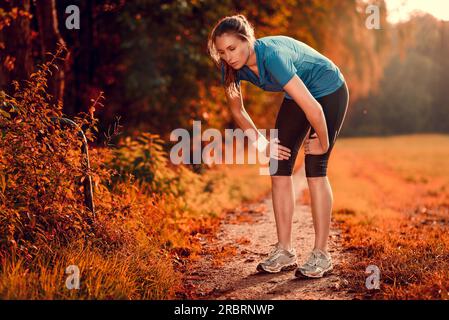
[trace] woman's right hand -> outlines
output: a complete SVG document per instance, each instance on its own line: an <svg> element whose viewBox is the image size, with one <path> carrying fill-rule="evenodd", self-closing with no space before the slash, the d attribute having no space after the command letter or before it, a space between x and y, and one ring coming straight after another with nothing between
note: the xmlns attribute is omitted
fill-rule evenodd
<svg viewBox="0 0 449 320"><path fill-rule="evenodd" d="M275 138L270 140L268 146L267 144L266 152L266 156L272 158L279 160L287 160L290 158L291 154L291 150L288 148L279 144L280 140L277 138Z"/></svg>

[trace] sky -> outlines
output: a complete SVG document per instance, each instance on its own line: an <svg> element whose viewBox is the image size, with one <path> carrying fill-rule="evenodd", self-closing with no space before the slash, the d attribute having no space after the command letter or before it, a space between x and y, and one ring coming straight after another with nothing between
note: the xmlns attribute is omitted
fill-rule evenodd
<svg viewBox="0 0 449 320"><path fill-rule="evenodd" d="M407 20L410 14L415 10L423 11L431 14L437 18L443 20L449 21L449 0L385 0L387 6L388 14L387 20L391 23L396 23L402 21Z"/></svg>

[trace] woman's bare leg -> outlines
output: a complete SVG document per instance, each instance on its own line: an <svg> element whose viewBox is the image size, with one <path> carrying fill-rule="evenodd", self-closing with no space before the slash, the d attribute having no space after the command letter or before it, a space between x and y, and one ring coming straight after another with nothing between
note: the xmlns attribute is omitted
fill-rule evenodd
<svg viewBox="0 0 449 320"><path fill-rule="evenodd" d="M315 232L315 240L314 249L319 249L327 252L327 245L330 229L331 217L333 201L333 195L330 183L327 176L323 177L307 177L311 200L311 206L313 221Z"/></svg>
<svg viewBox="0 0 449 320"><path fill-rule="evenodd" d="M277 234L280 247L289 251L292 247L292 222L295 205L294 193L292 176L271 176L272 182L272 194L273 208L276 222Z"/></svg>

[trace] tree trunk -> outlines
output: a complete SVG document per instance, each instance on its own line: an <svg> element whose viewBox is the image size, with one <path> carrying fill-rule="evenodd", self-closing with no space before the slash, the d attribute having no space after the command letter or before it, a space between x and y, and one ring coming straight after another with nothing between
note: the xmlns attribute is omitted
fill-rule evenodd
<svg viewBox="0 0 449 320"><path fill-rule="evenodd" d="M58 23L55 0L40 0L35 2L36 10L36 15L38 23L39 33L41 44L41 53L45 61L47 61L52 57L47 53L55 54L57 51L58 43L65 45L64 41L60 34L58 27ZM52 95L55 102L59 102L63 99L65 83L65 74L68 58L62 64L59 60L58 66L58 70L52 69L53 75L49 78L48 85L48 93Z"/></svg>
<svg viewBox="0 0 449 320"><path fill-rule="evenodd" d="M0 89L5 91L11 94L13 90L11 83L14 80L22 80L27 79L29 75L33 70L33 62L31 40L30 18L25 15L18 14L17 18L12 19L10 26L0 27ZM30 12L30 0L14 0L10 1L0 0L0 7L9 13L14 7L21 11Z"/></svg>

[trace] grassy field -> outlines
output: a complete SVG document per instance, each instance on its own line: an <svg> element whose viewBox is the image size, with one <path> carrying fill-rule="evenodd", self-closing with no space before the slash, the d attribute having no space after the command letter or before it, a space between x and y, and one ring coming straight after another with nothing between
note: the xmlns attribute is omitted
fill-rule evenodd
<svg viewBox="0 0 449 320"><path fill-rule="evenodd" d="M329 166L329 177L334 191L334 219L342 229L344 248L355 256L342 267L347 276L348 287L362 298L385 299L448 299L449 281L449 237L448 233L449 219L449 135L423 134L373 138L357 138L339 139ZM376 290L368 290L365 285L366 276L365 270L368 265L377 265L380 270L380 288Z"/></svg>

